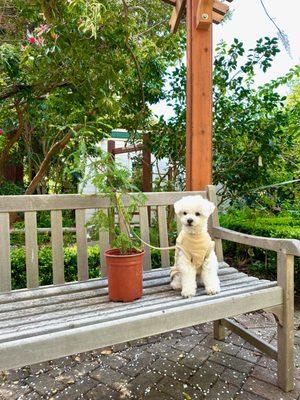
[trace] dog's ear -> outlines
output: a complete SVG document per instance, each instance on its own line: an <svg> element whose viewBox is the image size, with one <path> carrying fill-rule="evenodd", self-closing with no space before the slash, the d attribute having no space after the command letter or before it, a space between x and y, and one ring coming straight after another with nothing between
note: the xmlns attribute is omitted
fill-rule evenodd
<svg viewBox="0 0 300 400"><path fill-rule="evenodd" d="M182 210L183 212L183 202L184 198L181 199L174 203L174 209L176 214L179 214Z"/></svg>
<svg viewBox="0 0 300 400"><path fill-rule="evenodd" d="M203 215L208 218L214 211L215 210L215 206L212 202L205 199L201 198L201 206Z"/></svg>

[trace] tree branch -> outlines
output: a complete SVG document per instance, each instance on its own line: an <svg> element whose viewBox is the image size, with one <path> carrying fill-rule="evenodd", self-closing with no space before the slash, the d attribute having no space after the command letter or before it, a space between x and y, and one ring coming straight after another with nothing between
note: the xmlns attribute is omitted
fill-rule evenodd
<svg viewBox="0 0 300 400"><path fill-rule="evenodd" d="M53 144L48 152L45 157L39 169L34 178L33 178L25 192L26 195L31 194L33 194L39 184L44 177L50 165L52 157L58 153L61 149L63 149L70 140L72 136L72 132L69 132L59 141Z"/></svg>

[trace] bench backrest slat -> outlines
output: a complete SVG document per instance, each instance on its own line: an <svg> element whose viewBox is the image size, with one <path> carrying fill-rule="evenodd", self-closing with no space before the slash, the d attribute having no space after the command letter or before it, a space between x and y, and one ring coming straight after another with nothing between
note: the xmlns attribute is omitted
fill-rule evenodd
<svg viewBox="0 0 300 400"><path fill-rule="evenodd" d="M87 239L87 233L85 217L85 209L75 209L76 231L77 255L77 260L78 280L81 281L87 280L89 278L88 263Z"/></svg>
<svg viewBox="0 0 300 400"><path fill-rule="evenodd" d="M101 272L101 276L103 277L107 276L107 267L104 252L110 248L110 243L109 234L106 230L100 229L99 232L99 246L100 256ZM107 209L102 209L102 212L108 215L108 209L106 208Z"/></svg>
<svg viewBox="0 0 300 400"><path fill-rule="evenodd" d="M167 216L166 207L164 206L159 206L157 207L158 217L159 235L160 243L160 247L168 247L169 245L168 235ZM161 261L162 267L166 267L170 266L170 263L169 250L162 250L160 251L161 255Z"/></svg>
<svg viewBox="0 0 300 400"><path fill-rule="evenodd" d="M147 243L150 243L149 219L148 207L146 206L141 206L139 210L139 219L140 225L141 239ZM145 247L144 266L144 270L151 270L152 265L151 264L151 257L150 248L146 246Z"/></svg>
<svg viewBox="0 0 300 400"><path fill-rule="evenodd" d="M10 247L9 213L0 213L0 292L11 291L11 270Z"/></svg>
<svg viewBox="0 0 300 400"><path fill-rule="evenodd" d="M37 216L35 211L25 212L25 237L26 259L26 268L27 284L27 288L34 288L39 286L38 254L37 231Z"/></svg>
<svg viewBox="0 0 300 400"><path fill-rule="evenodd" d="M52 253L53 275L53 284L60 284L64 283L64 257L63 240L62 217L62 210L55 210L51 212L51 239Z"/></svg>

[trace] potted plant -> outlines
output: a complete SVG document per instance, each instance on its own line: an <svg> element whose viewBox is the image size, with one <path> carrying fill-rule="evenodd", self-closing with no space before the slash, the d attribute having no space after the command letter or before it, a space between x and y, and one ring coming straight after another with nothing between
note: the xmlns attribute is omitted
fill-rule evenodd
<svg viewBox="0 0 300 400"><path fill-rule="evenodd" d="M84 176L90 179L97 189L97 193L103 193L110 199L111 207L108 213L100 210L95 213L89 222L94 228L108 230L110 237L110 242L113 247L105 252L105 256L108 269L108 288L110 300L115 301L131 302L142 296L143 263L144 251L138 238L131 226L132 218L137 208L145 202L145 196L138 189L131 179L129 171L124 168L115 162L110 155L100 150L97 157L90 161L88 168L88 173ZM124 205L123 200L126 196L126 208Z"/></svg>

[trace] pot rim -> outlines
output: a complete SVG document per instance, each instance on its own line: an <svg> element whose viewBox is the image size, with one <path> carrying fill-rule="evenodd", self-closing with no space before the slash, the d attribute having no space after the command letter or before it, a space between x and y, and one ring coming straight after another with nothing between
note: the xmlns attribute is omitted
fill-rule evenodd
<svg viewBox="0 0 300 400"><path fill-rule="evenodd" d="M131 257L135 257L143 255L145 252L145 250L144 249L139 252L132 254L112 254L109 252L113 251L120 250L116 248L110 248L112 249L108 249L103 253L107 256L114 258Z"/></svg>

